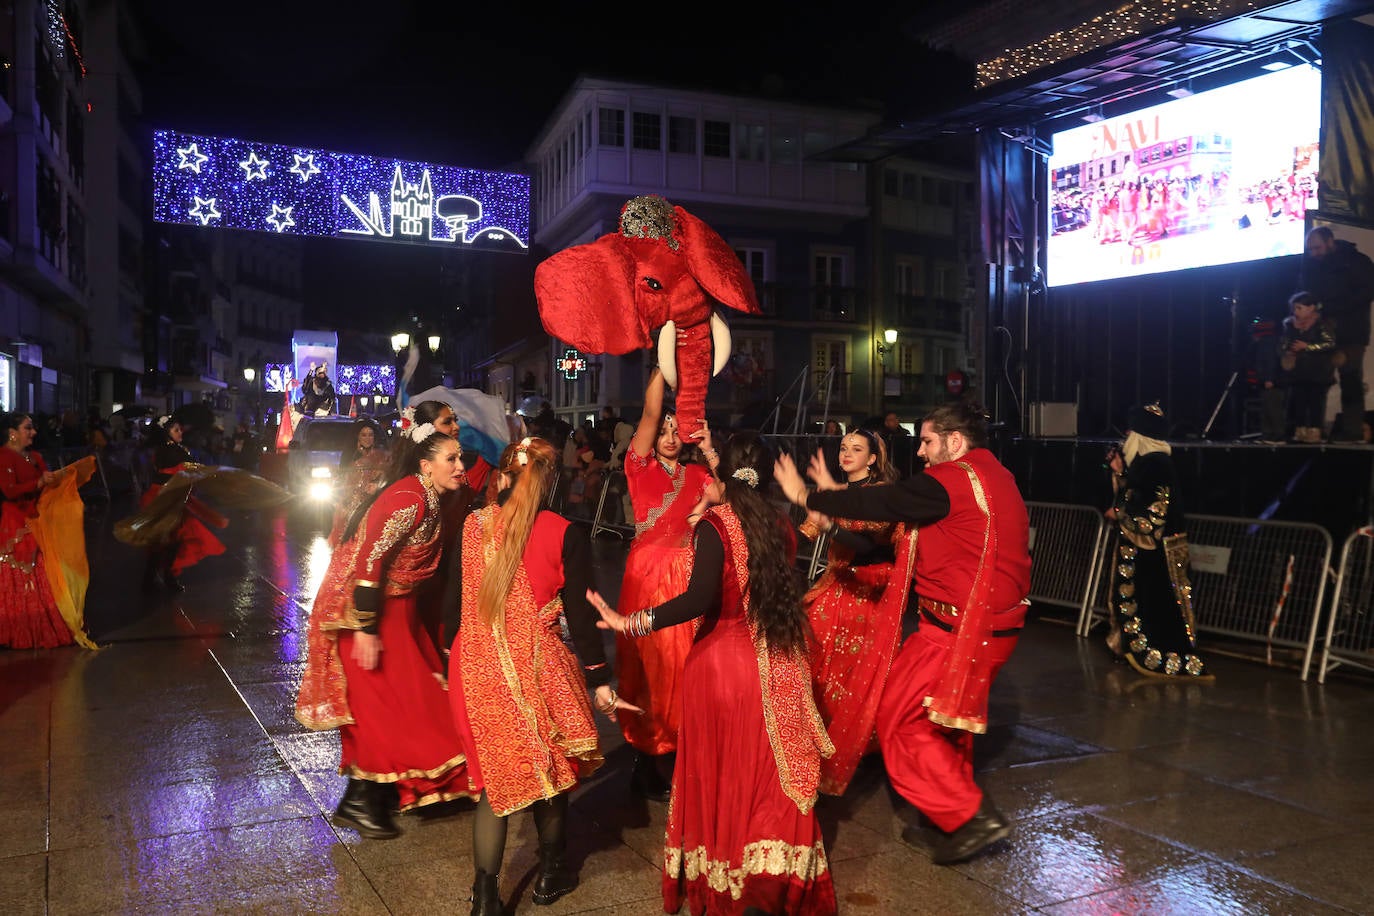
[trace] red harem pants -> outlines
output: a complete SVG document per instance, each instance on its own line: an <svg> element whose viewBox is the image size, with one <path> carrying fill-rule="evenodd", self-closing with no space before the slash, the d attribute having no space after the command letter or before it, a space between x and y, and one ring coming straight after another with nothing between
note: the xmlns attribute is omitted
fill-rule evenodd
<svg viewBox="0 0 1374 916"><path fill-rule="evenodd" d="M893 662L875 722L885 766L894 789L946 834L963 825L977 812L983 795L973 779L973 733L936 724L928 719L924 698L932 694L944 669L956 635L923 621L921 628L906 640ZM1017 643L1017 636L989 638L989 648L992 653L989 686Z"/></svg>

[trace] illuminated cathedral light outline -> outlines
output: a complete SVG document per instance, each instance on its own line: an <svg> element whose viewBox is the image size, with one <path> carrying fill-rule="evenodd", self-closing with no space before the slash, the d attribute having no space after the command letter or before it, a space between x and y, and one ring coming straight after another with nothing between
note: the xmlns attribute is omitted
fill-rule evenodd
<svg viewBox="0 0 1374 916"><path fill-rule="evenodd" d="M267 181L267 167L270 163L270 159L260 159L254 151L250 151L249 158L238 163L246 172L245 183L257 178Z"/></svg>
<svg viewBox="0 0 1374 916"><path fill-rule="evenodd" d="M187 147L176 149L179 159L177 166L178 170L183 169L188 169L199 175L202 167L209 157L199 151L197 143L193 142Z"/></svg>
<svg viewBox="0 0 1374 916"><path fill-rule="evenodd" d="M213 197L206 199L194 195L195 205L189 209L189 215L199 220L202 226L208 226L211 219L220 218L222 214L217 208L217 199Z"/></svg>
<svg viewBox="0 0 1374 916"><path fill-rule="evenodd" d="M282 207L273 201L271 214L265 218L265 222L271 224L277 233L283 232L286 228L296 226L295 221L291 214L293 206Z"/></svg>
<svg viewBox="0 0 1374 916"><path fill-rule="evenodd" d="M161 130L154 132L154 218L158 221L221 229L253 230L339 238L366 237L421 244L457 244L480 249L516 251L528 249L530 177L520 172L495 172L438 164Z"/></svg>
<svg viewBox="0 0 1374 916"><path fill-rule="evenodd" d="M300 175L302 183L308 182L309 178L322 170L314 164L314 153L310 153L303 156L296 152L293 156L295 162L287 171Z"/></svg>

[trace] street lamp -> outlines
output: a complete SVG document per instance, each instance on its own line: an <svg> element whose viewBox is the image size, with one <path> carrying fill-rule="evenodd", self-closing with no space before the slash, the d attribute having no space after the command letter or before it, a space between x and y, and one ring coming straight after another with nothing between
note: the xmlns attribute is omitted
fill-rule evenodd
<svg viewBox="0 0 1374 916"><path fill-rule="evenodd" d="M408 347L410 342L410 336L408 332L400 331L391 336L390 341L394 351L398 353Z"/></svg>
<svg viewBox="0 0 1374 916"><path fill-rule="evenodd" d="M254 367L245 367L243 370L243 376L246 382L251 386L255 378L256 374Z"/></svg>
<svg viewBox="0 0 1374 916"><path fill-rule="evenodd" d="M439 335L436 334L428 336L427 341L431 352L438 352L441 343L441 339Z"/></svg>

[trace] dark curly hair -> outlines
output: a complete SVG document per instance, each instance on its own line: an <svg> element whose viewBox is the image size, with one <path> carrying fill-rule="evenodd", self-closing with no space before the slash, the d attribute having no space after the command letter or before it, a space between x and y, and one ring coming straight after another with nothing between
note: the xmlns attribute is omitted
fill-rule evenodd
<svg viewBox="0 0 1374 916"><path fill-rule="evenodd" d="M344 543L352 539L366 514L378 497L390 486L409 474L419 473L421 459L433 460L442 445L455 441L450 437L436 431L417 443L404 433L399 437L383 484L358 506L350 516L339 542Z"/></svg>
<svg viewBox="0 0 1374 916"><path fill-rule="evenodd" d="M793 544L789 525L766 496L772 481L774 457L762 438L751 432L736 432L722 449L718 475L724 484L725 498L739 519L748 548L749 596L748 618L771 647L786 652L806 652L809 627L802 601L804 590L793 563ZM733 474L748 468L758 476L756 487Z"/></svg>

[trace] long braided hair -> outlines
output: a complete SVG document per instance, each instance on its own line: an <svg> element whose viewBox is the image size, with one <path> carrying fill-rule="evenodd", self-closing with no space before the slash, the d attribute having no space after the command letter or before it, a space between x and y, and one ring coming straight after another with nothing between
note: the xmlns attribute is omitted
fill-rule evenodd
<svg viewBox="0 0 1374 916"><path fill-rule="evenodd" d="M500 617L509 591L534 525L535 520L555 481L561 457L550 442L541 438L529 437L505 447L497 471L511 481L511 494L499 510L505 525L500 547L491 565L483 573L478 591L478 616L484 625L492 627Z"/></svg>

